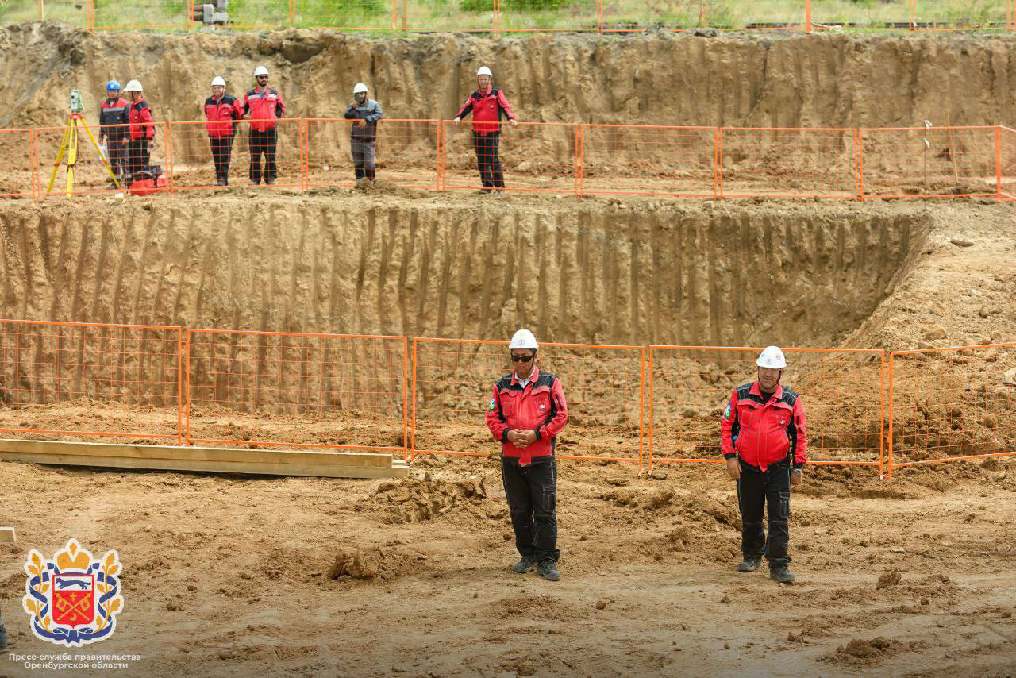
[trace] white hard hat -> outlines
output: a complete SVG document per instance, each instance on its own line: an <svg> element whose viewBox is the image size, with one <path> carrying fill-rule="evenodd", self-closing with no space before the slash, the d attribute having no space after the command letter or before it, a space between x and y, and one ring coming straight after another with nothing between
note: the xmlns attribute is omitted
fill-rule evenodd
<svg viewBox="0 0 1016 678"><path fill-rule="evenodd" d="M529 330L524 328L518 330L513 336L509 345L509 350L516 349L528 349L537 350L538 346L537 341L533 333Z"/></svg>
<svg viewBox="0 0 1016 678"><path fill-rule="evenodd" d="M220 86L225 87L226 83L223 77L219 76L215 76L211 82L211 86Z"/></svg>
<svg viewBox="0 0 1016 678"><path fill-rule="evenodd" d="M492 72L490 68L486 66L483 66L478 69L476 76L492 76Z"/></svg>
<svg viewBox="0 0 1016 678"><path fill-rule="evenodd" d="M265 76L269 75L268 70L265 66L262 65L255 68L253 74L255 77L264 75Z"/></svg>
<svg viewBox="0 0 1016 678"><path fill-rule="evenodd" d="M365 93L369 91L367 85L361 82L359 82L354 85L353 92L354 95L362 92Z"/></svg>
<svg viewBox="0 0 1016 678"><path fill-rule="evenodd" d="M756 362L757 367L776 369L782 369L786 367L786 362L784 354L780 348L776 346L767 346L760 354Z"/></svg>
<svg viewBox="0 0 1016 678"><path fill-rule="evenodd" d="M141 83L137 79L133 79L128 82L124 88L123 92L142 92L143 90Z"/></svg>

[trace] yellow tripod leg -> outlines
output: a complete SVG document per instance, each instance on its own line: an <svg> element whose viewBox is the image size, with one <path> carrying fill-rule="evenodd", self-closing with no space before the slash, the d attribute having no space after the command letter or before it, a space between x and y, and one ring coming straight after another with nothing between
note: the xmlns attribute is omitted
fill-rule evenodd
<svg viewBox="0 0 1016 678"><path fill-rule="evenodd" d="M117 189L121 188L108 160L102 153L97 141L84 119L80 119L81 124L84 128L88 138L95 149L102 163L110 177L113 179L114 184Z"/></svg>
<svg viewBox="0 0 1016 678"><path fill-rule="evenodd" d="M67 161L67 171L66 194L68 198L73 196L74 177L78 151L78 128L77 130L76 120L71 122L70 139Z"/></svg>
<svg viewBox="0 0 1016 678"><path fill-rule="evenodd" d="M54 185L57 172L61 164L67 149L70 135L70 127L65 129L65 133L58 151L47 187L46 194L49 195Z"/></svg>

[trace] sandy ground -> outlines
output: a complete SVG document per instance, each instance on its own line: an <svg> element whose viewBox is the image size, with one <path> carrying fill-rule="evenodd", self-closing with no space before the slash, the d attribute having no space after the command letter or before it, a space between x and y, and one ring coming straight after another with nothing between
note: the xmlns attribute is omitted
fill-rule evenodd
<svg viewBox="0 0 1016 678"><path fill-rule="evenodd" d="M0 510L19 529L19 546L5 548L0 575L12 653L47 652L45 645L31 637L19 601L24 588L22 557L29 545L53 552L71 535L93 550L120 549L126 605L116 636L94 651L143 654L129 675L183 676L313 675L611 675L701 673L720 675L1009 675L1015 669L1016 555L1006 527L1015 519L1016 462L996 462L908 472L892 483L880 482L869 473L812 469L794 499L791 544L798 584L781 588L762 573L737 574L738 520L733 486L714 468L675 468L642 478L631 467L561 463L559 493L562 582L554 584L506 570L515 556L498 470L492 461L420 461L407 481L346 481L228 477L57 469L10 463L0 464L0 480L20 490L2 495ZM27 675L6 658L0 675Z"/></svg>

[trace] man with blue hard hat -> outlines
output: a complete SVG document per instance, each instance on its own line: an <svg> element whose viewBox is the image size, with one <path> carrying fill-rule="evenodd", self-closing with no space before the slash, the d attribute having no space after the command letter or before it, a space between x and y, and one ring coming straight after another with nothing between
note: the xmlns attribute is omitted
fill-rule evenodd
<svg viewBox="0 0 1016 678"><path fill-rule="evenodd" d="M107 160L118 180L123 181L127 171L128 143L130 137L129 122L129 112L130 104L120 96L121 88L120 83L114 79L106 83L106 98L100 103L99 124L99 142L106 145Z"/></svg>

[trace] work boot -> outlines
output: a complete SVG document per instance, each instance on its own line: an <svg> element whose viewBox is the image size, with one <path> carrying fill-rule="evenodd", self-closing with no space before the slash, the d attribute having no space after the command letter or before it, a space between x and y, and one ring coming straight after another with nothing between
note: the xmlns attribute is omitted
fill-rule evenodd
<svg viewBox="0 0 1016 678"><path fill-rule="evenodd" d="M220 178L217 178L216 181L215 185L218 186L224 186L225 184L224 180Z"/></svg>
<svg viewBox="0 0 1016 678"><path fill-rule="evenodd" d="M265 184L268 185L272 185L275 183L275 179L274 178L270 178L265 180Z"/></svg>
<svg viewBox="0 0 1016 678"><path fill-rule="evenodd" d="M547 580L556 582L561 578L556 567L556 563L551 560L545 560L538 565L537 572L539 576Z"/></svg>
<svg viewBox="0 0 1016 678"><path fill-rule="evenodd" d="M527 557L523 557L517 562L511 568L514 573L520 574L524 574L532 570L536 566L536 562Z"/></svg>
<svg viewBox="0 0 1016 678"><path fill-rule="evenodd" d="M741 563L737 565L736 570L745 573L757 571L759 569L761 562L761 558L756 558L746 557Z"/></svg>
<svg viewBox="0 0 1016 678"><path fill-rule="evenodd" d="M795 581L795 577L789 570L788 566L784 564L779 565L770 565L770 578L779 583L784 584L791 584Z"/></svg>

